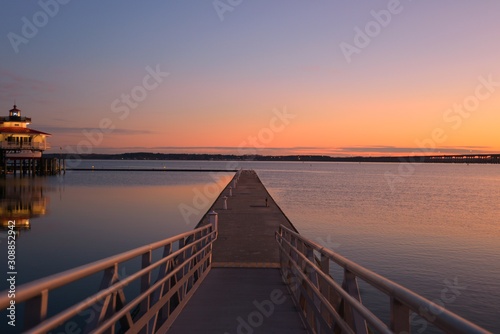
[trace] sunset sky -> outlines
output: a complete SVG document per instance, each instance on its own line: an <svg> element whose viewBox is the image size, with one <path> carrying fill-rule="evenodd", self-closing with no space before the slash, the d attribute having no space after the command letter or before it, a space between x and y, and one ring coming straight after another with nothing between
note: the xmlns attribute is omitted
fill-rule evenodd
<svg viewBox="0 0 500 334"><path fill-rule="evenodd" d="M257 151L262 154L378 155L500 152L500 2L496 0L473 1L459 0L346 1L342 0L226 0L114 1L41 0L37 1L3 1L0 16L0 115L7 115L15 101L25 116L33 117L32 128L51 133L52 152L107 153L132 151L211 153L243 153Z"/></svg>

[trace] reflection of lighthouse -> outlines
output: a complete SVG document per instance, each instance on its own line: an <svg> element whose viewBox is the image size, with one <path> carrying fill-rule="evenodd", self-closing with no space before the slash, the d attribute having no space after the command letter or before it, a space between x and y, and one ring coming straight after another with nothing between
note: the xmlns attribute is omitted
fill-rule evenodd
<svg viewBox="0 0 500 334"><path fill-rule="evenodd" d="M9 221L15 221L14 229L18 231L31 229L30 219L38 217L46 214L46 210L48 199L44 194L44 187L42 182L37 182L33 179L5 178L7 179L0 179L0 219L1 229L7 230L9 225Z"/></svg>

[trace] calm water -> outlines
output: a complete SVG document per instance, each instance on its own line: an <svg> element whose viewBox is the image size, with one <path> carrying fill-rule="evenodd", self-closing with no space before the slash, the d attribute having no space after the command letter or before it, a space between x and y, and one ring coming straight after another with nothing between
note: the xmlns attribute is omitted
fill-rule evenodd
<svg viewBox="0 0 500 334"><path fill-rule="evenodd" d="M500 222L500 167L484 165L418 165L391 187L385 175L389 172L398 175L398 164L275 163L245 162L240 167L255 169L277 202L301 233L378 273L411 289L494 332L500 332ZM29 226L20 232L17 244L18 284L80 265L192 229L233 173L203 173L97 172L69 172L63 177L0 180L1 214L6 215L7 206L11 216L14 206L19 222L29 217ZM224 162L140 161L82 161L82 167L163 168L224 169L230 165ZM383 317L387 317L387 309L379 306L383 298L362 285L363 299ZM191 205L197 200L198 214L184 218L178 209L180 204ZM446 282L460 286L456 298L442 298ZM5 232L1 232L0 241L5 246ZM433 330L425 326L426 334ZM0 289L6 289L3 280ZM5 258L0 263L5 268Z"/></svg>
<svg viewBox="0 0 500 334"><path fill-rule="evenodd" d="M272 171L263 171L259 173L275 198L301 233L374 271L387 277L413 290L493 332L500 333L500 166L464 165L417 165L413 174L391 189L384 176L386 172L398 173L398 166L389 164L299 164L290 170ZM363 298L372 304L379 304L380 298L365 288ZM459 286L459 295L450 295L445 280ZM416 325L417 332L425 328L427 332L432 332L431 328ZM387 315L387 310L378 310Z"/></svg>

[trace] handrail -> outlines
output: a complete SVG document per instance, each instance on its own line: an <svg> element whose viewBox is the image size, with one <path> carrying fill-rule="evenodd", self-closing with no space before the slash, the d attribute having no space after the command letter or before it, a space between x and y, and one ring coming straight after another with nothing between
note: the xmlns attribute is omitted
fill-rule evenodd
<svg viewBox="0 0 500 334"><path fill-rule="evenodd" d="M320 275L344 298L359 312L373 325L375 329L382 333L392 333L388 329L386 325L379 319L368 309L364 305L360 303L346 291L336 282L334 281L332 277L320 271L319 270L318 275ZM310 266L315 266L315 264L306 257L306 256L292 248L295 254L298 256ZM307 279L307 275L301 272L301 269L295 262L291 264L296 268L294 269L298 269L298 273L302 279ZM283 239L282 241L289 247L294 247L288 241ZM291 255L285 253L284 255L289 259L293 261ZM310 285L314 288L313 284L309 281L304 282ZM278 245L283 252L284 248L282 245ZM320 295L320 299L324 300Z"/></svg>
<svg viewBox="0 0 500 334"><path fill-rule="evenodd" d="M145 329L149 332L161 332L168 328L211 269L212 244L217 239L217 232L211 223L185 233L73 269L28 283L18 287L16 294L16 304L25 303L25 331L36 333L45 332L57 328L83 311L97 305L97 316L95 321L89 325L87 330L116 332L118 323L122 330L132 331ZM103 271L103 276L100 290L87 298L48 318L48 296L51 291ZM141 259L141 268L130 275L121 279L118 275L118 266L132 259ZM140 281L140 291L130 296L131 301L126 301L124 288L134 282ZM5 290L0 297L0 309L8 308L10 301ZM163 248L163 256L158 260L152 261L152 251ZM152 271L158 272L156 280L152 280ZM149 321L154 318L154 322Z"/></svg>
<svg viewBox="0 0 500 334"><path fill-rule="evenodd" d="M84 265L30 282L23 285L18 288L16 294L16 303L23 302L35 296L40 294L40 291L47 290L52 290L73 282L77 280L99 272L112 266L116 263L124 262L150 251L157 249L166 245L174 243L195 233L203 231L209 228L209 224L204 226L175 236L116 255ZM7 295L2 293L0 296L0 310L9 306L10 300Z"/></svg>
<svg viewBox="0 0 500 334"><path fill-rule="evenodd" d="M96 301L101 300L109 294L117 292L125 287L135 280L147 273L179 255L184 251L181 249L167 257L146 268L143 269L128 277L105 290L97 293L89 297L85 300L64 311L60 315L60 319L47 320L31 330L34 332L38 332L50 330L62 322L71 318L92 305ZM182 265L171 272L160 281L130 302L128 303L127 307L120 310L102 326L105 330L114 322L111 320L119 320L124 315L135 307L144 299L147 297L147 293L153 292L159 285L179 272L182 268ZM193 259L211 245L207 245L185 261L189 261Z"/></svg>
<svg viewBox="0 0 500 334"><path fill-rule="evenodd" d="M318 323L317 316L323 316L322 321L328 322L332 327L339 326L339 322L335 323L330 317L325 317L320 304L319 311L317 304L309 303L308 307L316 310L307 310L305 304L306 294L312 294L316 291L320 291L323 298L316 294L316 300L328 300L337 313L349 314L348 323L355 332L365 332L362 324L366 321L379 331L402 332L410 333L410 310L418 314L425 310L436 310L435 315L432 319L425 319L437 327L447 332L460 333L489 333L489 332L400 285L371 271L281 225L279 231L276 232L276 239L279 244L282 275L287 283L300 276L300 286L293 296L303 300L295 301L300 304L311 331L320 333L323 329ZM389 296L391 301L391 324L380 327L380 323L374 322L374 315L362 304L360 296L355 296L358 290L356 278L361 279L373 287ZM341 287L329 274L329 262L333 262L344 269L344 281ZM320 254L320 258L314 255L314 251ZM335 315L330 313L331 318Z"/></svg>

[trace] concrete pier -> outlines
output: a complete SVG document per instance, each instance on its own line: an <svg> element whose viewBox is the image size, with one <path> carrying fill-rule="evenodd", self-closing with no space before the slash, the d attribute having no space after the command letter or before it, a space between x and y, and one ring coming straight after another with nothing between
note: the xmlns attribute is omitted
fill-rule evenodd
<svg viewBox="0 0 500 334"><path fill-rule="evenodd" d="M234 187L235 182L231 181L215 202L211 209L218 213L218 237L213 246L212 269L203 283L170 328L168 333L307 333L286 285L282 281L279 270L279 259L278 246L274 236L280 224L295 229L288 219L274 201L254 171L242 171ZM224 211L224 197L227 197L227 209ZM200 226L209 223L205 220L199 223ZM233 196L229 197L230 186Z"/></svg>
<svg viewBox="0 0 500 334"><path fill-rule="evenodd" d="M278 247L274 235L281 224L290 228L295 229L267 191L254 171L242 171L236 187L233 191L233 196L229 198L229 185L221 194L211 209L218 213L219 219L219 234L213 250L213 267L272 267L279 268L279 258ZM224 199L227 195L227 211L223 207Z"/></svg>

